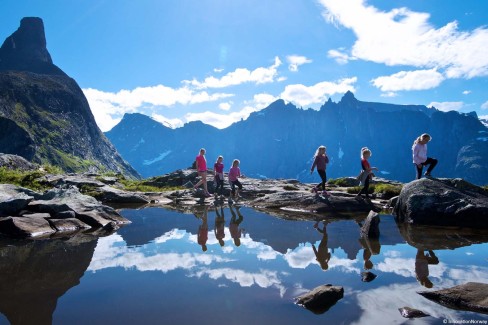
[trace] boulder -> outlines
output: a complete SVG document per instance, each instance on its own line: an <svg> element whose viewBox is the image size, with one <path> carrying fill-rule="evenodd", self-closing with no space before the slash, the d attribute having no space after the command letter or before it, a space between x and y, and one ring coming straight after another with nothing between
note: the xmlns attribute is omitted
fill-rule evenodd
<svg viewBox="0 0 488 325"><path fill-rule="evenodd" d="M42 200L31 201L28 206L31 211L40 212L47 212L54 216L61 212L72 211L76 214L76 218L93 227L102 227L112 221L118 224L125 224L130 223L130 221L122 217L112 208L101 204L93 197L81 194L76 187L71 187L67 189L53 189L45 193Z"/></svg>
<svg viewBox="0 0 488 325"><path fill-rule="evenodd" d="M425 178L408 183L404 186L395 205L394 212L398 221L407 223L431 225L488 228L488 194L484 189L469 183L461 179L431 179Z"/></svg>
<svg viewBox="0 0 488 325"><path fill-rule="evenodd" d="M399 308L399 310L401 314L404 318L417 318L429 316L431 315L427 314L420 310L415 309L408 307L401 307L403 308Z"/></svg>
<svg viewBox="0 0 488 325"><path fill-rule="evenodd" d="M316 314L321 314L325 312L331 308L338 301L343 298L344 292L343 287L339 286L333 286L329 284L317 287L311 291L300 296L296 298L296 304L300 305Z"/></svg>
<svg viewBox="0 0 488 325"><path fill-rule="evenodd" d="M43 218L35 217L24 216L22 217L8 217L0 219L0 232L6 234L10 236L19 237L35 237L48 236L56 231L52 228L47 220Z"/></svg>
<svg viewBox="0 0 488 325"><path fill-rule="evenodd" d="M379 214L373 211L370 211L370 212L365 220L362 225L360 230L360 234L361 238L379 238L380 235L379 226L380 221Z"/></svg>
<svg viewBox="0 0 488 325"><path fill-rule="evenodd" d="M445 289L436 291L429 291L417 292L426 298L451 309L462 310L488 314L488 284L482 283L468 282L468 283Z"/></svg>
<svg viewBox="0 0 488 325"><path fill-rule="evenodd" d="M103 202L112 203L141 203L145 204L151 201L144 195L137 193L123 191L109 186L104 186L94 190L98 193L97 198Z"/></svg>
<svg viewBox="0 0 488 325"><path fill-rule="evenodd" d="M361 273L361 281L364 282L370 282L374 280L377 276L377 275L369 271L366 271Z"/></svg>
<svg viewBox="0 0 488 325"><path fill-rule="evenodd" d="M24 158L20 156L12 154L8 154L0 153L0 167L5 167L8 169L12 169L26 171L35 170L36 166L28 161Z"/></svg>
<svg viewBox="0 0 488 325"><path fill-rule="evenodd" d="M29 203L35 198L27 193L34 192L14 185L8 184L0 184L0 216L18 215L22 210L26 208Z"/></svg>

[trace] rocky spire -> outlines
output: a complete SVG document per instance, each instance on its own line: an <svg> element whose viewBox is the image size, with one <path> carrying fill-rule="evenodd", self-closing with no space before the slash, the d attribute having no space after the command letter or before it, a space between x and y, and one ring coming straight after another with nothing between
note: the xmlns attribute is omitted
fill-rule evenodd
<svg viewBox="0 0 488 325"><path fill-rule="evenodd" d="M51 57L46 47L46 41L43 22L41 18L33 17L26 17L21 20L20 27L11 35L5 40L0 50L0 71L10 70L21 71L28 71L37 73L48 74L65 75L63 71L53 64Z"/></svg>

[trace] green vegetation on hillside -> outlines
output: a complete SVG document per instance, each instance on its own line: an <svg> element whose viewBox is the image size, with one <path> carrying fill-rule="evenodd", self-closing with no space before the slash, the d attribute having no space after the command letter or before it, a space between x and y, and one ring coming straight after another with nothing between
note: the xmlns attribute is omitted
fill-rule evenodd
<svg viewBox="0 0 488 325"><path fill-rule="evenodd" d="M53 188L53 186L43 181L43 176L47 173L47 170L52 170L50 171L57 170L51 166L44 166L43 170L26 171L16 170L9 169L5 167L0 167L0 183L12 184L30 189L36 191L44 191Z"/></svg>

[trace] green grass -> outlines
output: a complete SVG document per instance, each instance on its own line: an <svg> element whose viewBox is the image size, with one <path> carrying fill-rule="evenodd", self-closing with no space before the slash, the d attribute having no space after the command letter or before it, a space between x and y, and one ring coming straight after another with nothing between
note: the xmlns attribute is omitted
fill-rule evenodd
<svg viewBox="0 0 488 325"><path fill-rule="evenodd" d="M400 194L402 187L401 185L381 184L372 184L369 186L368 193L371 194L375 193L378 194L382 193L382 198L387 199L391 198ZM354 186L356 187L351 187L347 188L347 193L352 194L357 194L362 188L362 186Z"/></svg>
<svg viewBox="0 0 488 325"><path fill-rule="evenodd" d="M119 182L124 185L124 186L123 190L127 191L138 192L162 192L166 191L181 190L185 188L181 186L163 186L165 187L152 186L144 184L144 180L129 180L124 177L118 179Z"/></svg>
<svg viewBox="0 0 488 325"><path fill-rule="evenodd" d="M53 188L53 186L43 182L42 177L46 174L43 172L38 170L32 171L10 170L5 167L0 167L0 183L12 184L30 189L36 191L44 191Z"/></svg>
<svg viewBox="0 0 488 325"><path fill-rule="evenodd" d="M339 178L335 179L329 179L327 182L328 184L335 185L342 187L347 187L348 185L348 181L344 178Z"/></svg>

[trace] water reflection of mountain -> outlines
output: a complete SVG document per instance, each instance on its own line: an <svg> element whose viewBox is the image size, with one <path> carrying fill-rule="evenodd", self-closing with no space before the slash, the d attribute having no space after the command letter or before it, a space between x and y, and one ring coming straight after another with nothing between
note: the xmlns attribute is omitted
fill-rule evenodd
<svg viewBox="0 0 488 325"><path fill-rule="evenodd" d="M461 247L484 243L488 242L488 230L484 229L463 228L451 227L438 227L419 225L414 225L403 223L398 223L398 229L409 245L422 250L430 250L453 249Z"/></svg>
<svg viewBox="0 0 488 325"><path fill-rule="evenodd" d="M274 250L283 254L289 249L295 249L300 244L309 242L313 243L321 239L321 235L317 233L313 227L313 223L309 221L295 221L285 220L262 213L249 208L241 208L241 212L244 216L243 227L253 240L269 245ZM122 228L118 231L128 246L141 246L146 244L166 233L176 228L185 230L189 233L195 233L200 223L194 216L175 211L158 208L147 208L139 210L123 210L122 215L132 221L132 224ZM328 226L328 247L333 250L340 248L345 251L349 259L354 260L362 247L358 240L360 236L360 227L355 220L342 220L334 219ZM393 245L406 242L399 233L393 216L382 216L380 226L381 235L380 239L381 245ZM229 209L224 209L224 215L227 225L231 215ZM214 210L209 210L208 217L213 218L215 214Z"/></svg>
<svg viewBox="0 0 488 325"><path fill-rule="evenodd" d="M263 217L274 218L250 209L246 209L243 213L245 216L245 227L253 240L263 242L270 246L276 251L284 254L289 249L293 249L297 247L302 243L311 242L313 243L321 239L321 235L313 228L313 223L309 221L292 221L273 218L276 220L269 222L260 222ZM333 221L327 225L328 241L328 247L333 250L340 248L346 252L348 258L352 260L356 259L358 252L363 248L358 240L360 237L360 226L353 220L347 220L330 219ZM382 245L393 245L405 242L398 230L395 220L392 216L381 216L380 229L380 241ZM250 219L255 213L256 217Z"/></svg>
<svg viewBox="0 0 488 325"><path fill-rule="evenodd" d="M4 314L12 325L23 324L51 324L53 312L56 308L58 299L71 288L78 285L92 258L97 241L96 236L81 235L68 239L58 239L31 241L14 241L0 240L0 288L0 313Z"/></svg>
<svg viewBox="0 0 488 325"><path fill-rule="evenodd" d="M146 209L134 210L129 209L121 211L121 214L132 222L131 224L121 228L117 232L124 240L128 246L141 246L146 244L166 233L176 228L179 229L184 229L189 233L195 233L198 228L199 221L194 216L175 211L159 208L144 208Z"/></svg>

